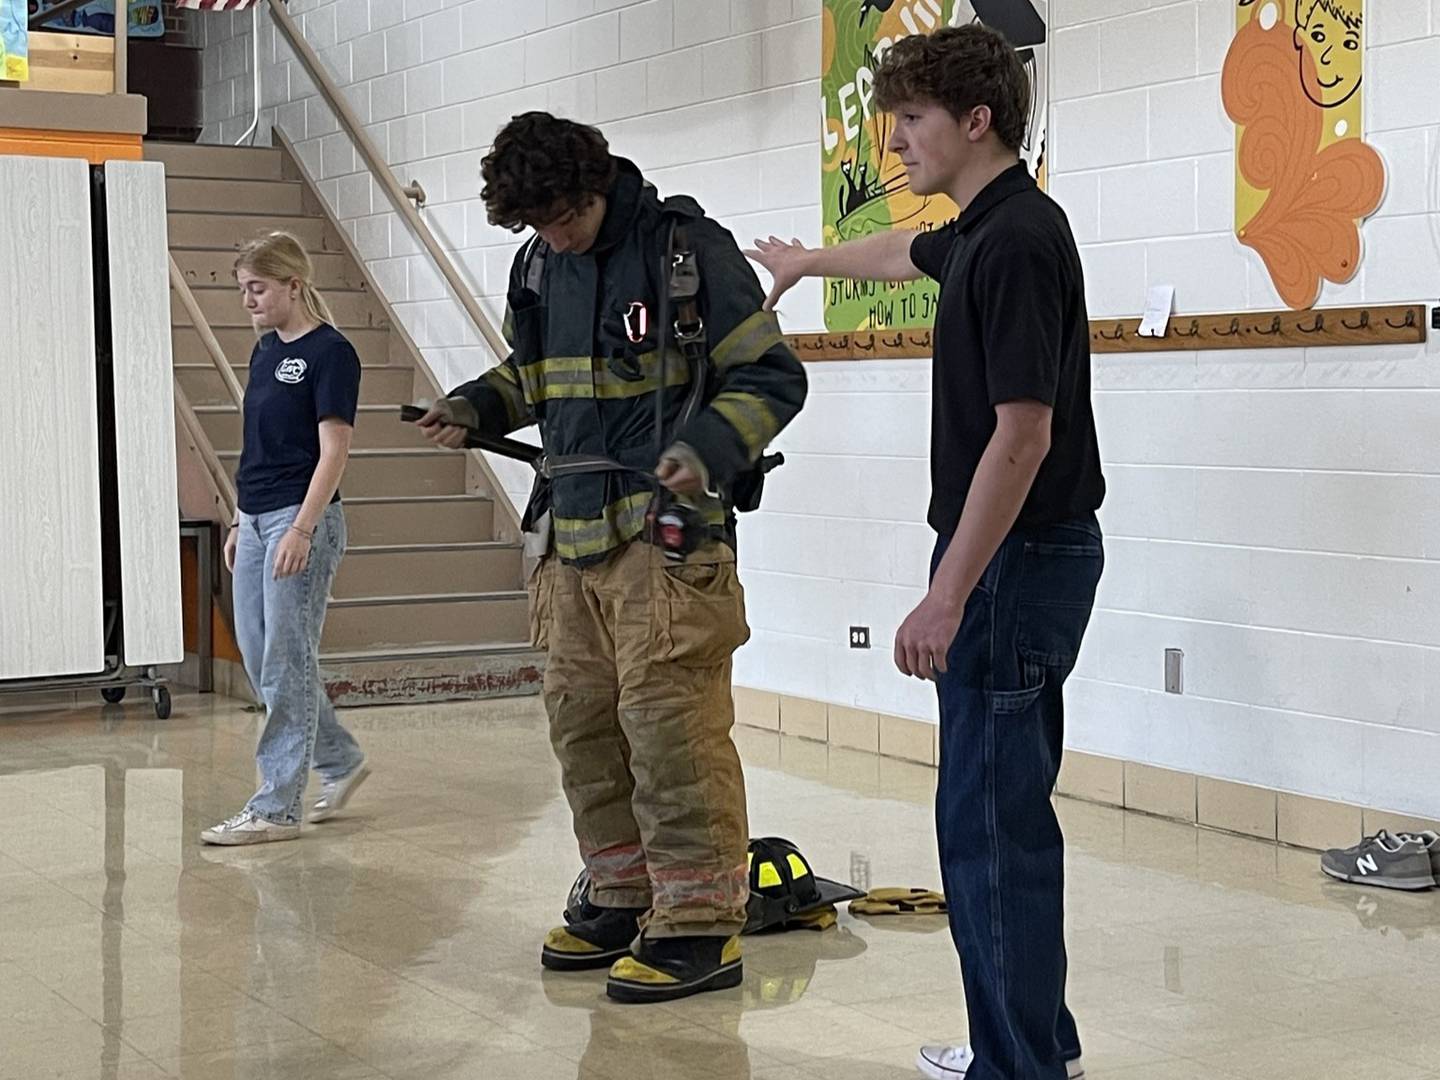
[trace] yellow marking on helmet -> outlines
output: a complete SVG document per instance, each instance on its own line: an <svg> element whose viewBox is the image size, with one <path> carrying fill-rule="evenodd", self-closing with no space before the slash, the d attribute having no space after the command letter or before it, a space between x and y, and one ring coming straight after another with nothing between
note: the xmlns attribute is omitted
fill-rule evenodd
<svg viewBox="0 0 1440 1080"><path fill-rule="evenodd" d="M754 851L747 851L747 870L753 867L754 857Z"/></svg>
<svg viewBox="0 0 1440 1080"><path fill-rule="evenodd" d="M811 872L803 860L797 854L791 853L786 858L792 874L792 880L797 880L806 876Z"/></svg>
<svg viewBox="0 0 1440 1080"><path fill-rule="evenodd" d="M758 881L758 886L762 888L782 885L782 880L775 865L771 862L765 862L760 866Z"/></svg>

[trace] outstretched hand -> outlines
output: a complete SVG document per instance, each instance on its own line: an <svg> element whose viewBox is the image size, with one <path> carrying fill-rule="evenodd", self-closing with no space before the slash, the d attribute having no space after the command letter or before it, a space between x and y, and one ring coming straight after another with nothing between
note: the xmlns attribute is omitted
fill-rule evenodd
<svg viewBox="0 0 1440 1080"><path fill-rule="evenodd" d="M773 310L779 299L805 275L805 260L812 250L806 247L796 238L787 243L772 235L768 239L756 239L754 248L745 250L744 254L762 266L773 278L772 287L763 305L765 311Z"/></svg>

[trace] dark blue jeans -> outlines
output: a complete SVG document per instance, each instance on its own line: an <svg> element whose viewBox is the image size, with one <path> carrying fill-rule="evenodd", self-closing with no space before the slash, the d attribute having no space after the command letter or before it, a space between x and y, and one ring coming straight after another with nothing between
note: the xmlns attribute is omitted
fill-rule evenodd
<svg viewBox="0 0 1440 1080"><path fill-rule="evenodd" d="M1002 545L969 600L939 685L941 751L937 800L939 852L951 930L961 961L971 1045L976 1057L966 1080L1064 1080L1067 1061L1081 1056L1078 1032L1065 1000L1067 961L1063 935L1064 841L1051 801L1060 766L1063 738L1062 685L1073 668L1091 612L1104 561L1101 533L1093 515L1063 524L1013 532ZM932 559L932 576L950 540L941 536Z"/></svg>

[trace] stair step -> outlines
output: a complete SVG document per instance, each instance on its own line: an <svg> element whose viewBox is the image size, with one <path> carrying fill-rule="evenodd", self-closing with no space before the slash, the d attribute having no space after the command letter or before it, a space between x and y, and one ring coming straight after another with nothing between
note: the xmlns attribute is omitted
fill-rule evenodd
<svg viewBox="0 0 1440 1080"><path fill-rule="evenodd" d="M153 142L144 143L144 159L164 163L168 176L178 176L206 178L284 180L284 160L279 148L251 147L225 147L209 145Z"/></svg>
<svg viewBox="0 0 1440 1080"><path fill-rule="evenodd" d="M430 444L425 441L414 424L401 422L397 406L388 404L361 405L357 411L352 447L357 449L404 448L427 448ZM232 405L196 406L195 411L207 436L217 452L239 450L242 445L242 423L239 411Z"/></svg>
<svg viewBox="0 0 1440 1080"><path fill-rule="evenodd" d="M528 597L524 591L335 599L329 603L322 639L323 651L360 648L381 649L392 647L511 642L524 639L528 634L529 620Z"/></svg>
<svg viewBox="0 0 1440 1080"><path fill-rule="evenodd" d="M379 497L346 497L344 503L347 522L348 542L351 546L410 545L489 542L494 539L494 507L491 499L474 495L452 496Z"/></svg>
<svg viewBox="0 0 1440 1080"><path fill-rule="evenodd" d="M171 253L191 288L202 285L223 285L235 289L234 265L236 253L233 248L172 246ZM315 272L315 281L319 289L360 288L366 285L364 276L348 254L340 252L317 253L312 251L310 255Z"/></svg>
<svg viewBox="0 0 1440 1080"><path fill-rule="evenodd" d="M320 662L328 693L336 706L385 705L492 698L539 694L546 657L522 642L485 645L474 643L446 646L351 649L322 652Z"/></svg>
<svg viewBox="0 0 1440 1080"><path fill-rule="evenodd" d="M352 450L341 485L344 496L348 498L374 498L416 496L459 496L467 493L467 454L463 451L450 451L428 447L417 450ZM230 476L234 476L240 457L240 451L225 451L217 454Z"/></svg>
<svg viewBox="0 0 1440 1080"><path fill-rule="evenodd" d="M308 251L344 252L344 245L326 218L312 216L174 211L167 214L170 245L196 247L226 247L238 249L253 240L276 230L291 233Z"/></svg>
<svg viewBox="0 0 1440 1080"><path fill-rule="evenodd" d="M166 185L167 206L172 211L232 212L283 215L303 215L307 211L305 186L300 182L284 180L209 179L169 176Z"/></svg>
<svg viewBox="0 0 1440 1080"><path fill-rule="evenodd" d="M357 351L363 366L390 366L392 362L392 347L391 330L384 328L345 328L345 335ZM234 367L248 366L257 338L253 329L248 326L211 327L223 352ZM210 356L194 328L187 325L172 327L172 351L175 364L211 364ZM410 363L406 361L396 365L411 371ZM238 292L231 294L238 298Z"/></svg>
<svg viewBox="0 0 1440 1080"><path fill-rule="evenodd" d="M415 393L415 374L413 370L397 366L362 365L360 404L399 404L411 401ZM197 363L177 363L174 369L186 394L193 405L228 405L231 401L220 374L209 360ZM242 387L248 382L249 372L248 364L235 364L231 366Z"/></svg>
<svg viewBox="0 0 1440 1080"><path fill-rule="evenodd" d="M365 596L390 597L409 594L490 593L514 590L522 576L522 552L518 545L499 542L470 544L435 544L411 546L352 546L347 549L331 592L338 600Z"/></svg>
<svg viewBox="0 0 1440 1080"><path fill-rule="evenodd" d="M366 289L330 290L324 294L335 318L335 325L343 331L367 328L389 328L379 303ZM251 330L252 322L242 303L240 292L233 286L192 286L192 291L204 317L213 329L224 327L238 327ZM190 326L191 322L187 311L177 296L171 303L172 326Z"/></svg>

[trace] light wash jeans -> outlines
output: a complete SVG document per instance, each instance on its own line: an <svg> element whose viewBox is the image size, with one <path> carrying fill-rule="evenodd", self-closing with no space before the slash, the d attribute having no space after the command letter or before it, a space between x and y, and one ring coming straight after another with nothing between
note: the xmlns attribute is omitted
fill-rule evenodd
<svg viewBox="0 0 1440 1080"><path fill-rule="evenodd" d="M308 565L301 573L276 581L273 576L272 561L275 549L298 515L299 504L254 516L241 513L234 571L234 612L238 643L250 681L266 707L267 719L256 753L261 785L247 806L261 817L279 824L300 824L304 790L311 764L327 782L352 774L364 757L354 737L341 726L320 677L318 654L330 587L347 543L346 523L340 502L328 506L315 530Z"/></svg>

